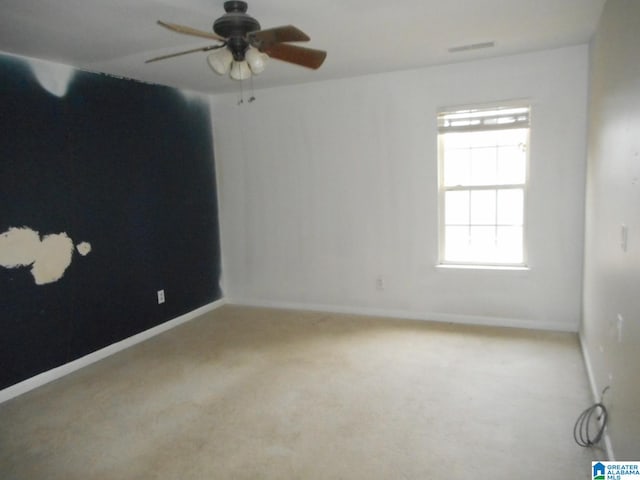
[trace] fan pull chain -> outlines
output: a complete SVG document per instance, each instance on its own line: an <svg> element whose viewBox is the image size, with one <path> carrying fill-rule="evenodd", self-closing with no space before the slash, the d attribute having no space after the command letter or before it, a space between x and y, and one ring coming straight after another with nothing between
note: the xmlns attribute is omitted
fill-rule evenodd
<svg viewBox="0 0 640 480"><path fill-rule="evenodd" d="M250 78L250 83L251 95L249 99L248 100L249 103L252 103L256 98L255 99L253 80L253 75L251 75Z"/></svg>
<svg viewBox="0 0 640 480"><path fill-rule="evenodd" d="M244 104L244 97L243 80L239 80L239 94L237 104L239 106L243 104ZM248 103L252 103L256 100L253 83L253 76L251 76L250 78L249 76L250 84L250 96L247 101Z"/></svg>
<svg viewBox="0 0 640 480"><path fill-rule="evenodd" d="M239 80L239 84L240 93L237 105L241 105L244 103L243 86L243 81L241 80Z"/></svg>

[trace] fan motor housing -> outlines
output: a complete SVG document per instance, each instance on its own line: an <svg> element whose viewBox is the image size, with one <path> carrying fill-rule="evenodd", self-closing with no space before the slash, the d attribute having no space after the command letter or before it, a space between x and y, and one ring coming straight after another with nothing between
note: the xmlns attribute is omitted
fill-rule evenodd
<svg viewBox="0 0 640 480"><path fill-rule="evenodd" d="M246 2L237 0L231 0L224 3L225 14L213 22L213 29L215 33L227 39L227 44L235 59L240 61L244 59L244 54L249 45L245 37L248 32L260 30L260 25L258 21L246 13L248 6Z"/></svg>

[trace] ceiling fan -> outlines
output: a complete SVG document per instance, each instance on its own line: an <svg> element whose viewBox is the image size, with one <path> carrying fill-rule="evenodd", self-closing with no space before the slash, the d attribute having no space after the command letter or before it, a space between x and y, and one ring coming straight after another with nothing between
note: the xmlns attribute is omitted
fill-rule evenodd
<svg viewBox="0 0 640 480"><path fill-rule="evenodd" d="M262 30L258 21L246 13L248 6L245 1L231 0L224 2L225 14L213 22L213 33L186 26L160 21L156 23L170 30L187 35L216 40L223 43L188 50L149 59L145 63L153 62L191 53L213 51L207 58L210 67L221 76L229 73L234 80L243 80L264 70L266 57L273 58L312 69L320 68L326 57L326 52L290 44L290 42L305 42L311 40L306 34L292 25L278 27Z"/></svg>

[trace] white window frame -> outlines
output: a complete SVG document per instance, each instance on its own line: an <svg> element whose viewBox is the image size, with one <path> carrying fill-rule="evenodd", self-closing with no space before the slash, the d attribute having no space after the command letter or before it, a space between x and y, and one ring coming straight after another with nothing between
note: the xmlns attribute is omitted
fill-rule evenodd
<svg viewBox="0 0 640 480"><path fill-rule="evenodd" d="M527 214L530 160L531 154L531 102L527 100L516 100L514 101L505 101L488 104L481 104L442 108L437 110L438 127L437 142L438 178L438 265L442 267L528 269L527 240ZM525 163L525 175L524 182L520 184L445 186L444 177L444 164L443 129L440 124L440 117L444 114L493 110L499 111L516 108L528 108L526 124L521 127L528 129ZM514 188L523 189L522 262L507 263L483 261L457 261L445 260L445 195L447 191L505 190ZM493 127L484 127L476 125L470 125L466 127L461 127L460 131L486 131L500 129ZM514 126L509 128L518 128Z"/></svg>

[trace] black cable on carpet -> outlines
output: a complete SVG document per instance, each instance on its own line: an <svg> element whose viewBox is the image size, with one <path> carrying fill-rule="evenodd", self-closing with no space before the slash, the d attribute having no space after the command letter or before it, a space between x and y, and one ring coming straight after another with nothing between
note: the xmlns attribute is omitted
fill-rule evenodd
<svg viewBox="0 0 640 480"><path fill-rule="evenodd" d="M601 440L605 430L608 418L608 413L606 408L602 402L605 392L609 389L608 385L602 392L600 401L589 407L582 412L575 423L573 433L575 442L582 447L590 447L596 444ZM590 427L594 415L597 415L596 420L600 423L600 427L592 438Z"/></svg>

